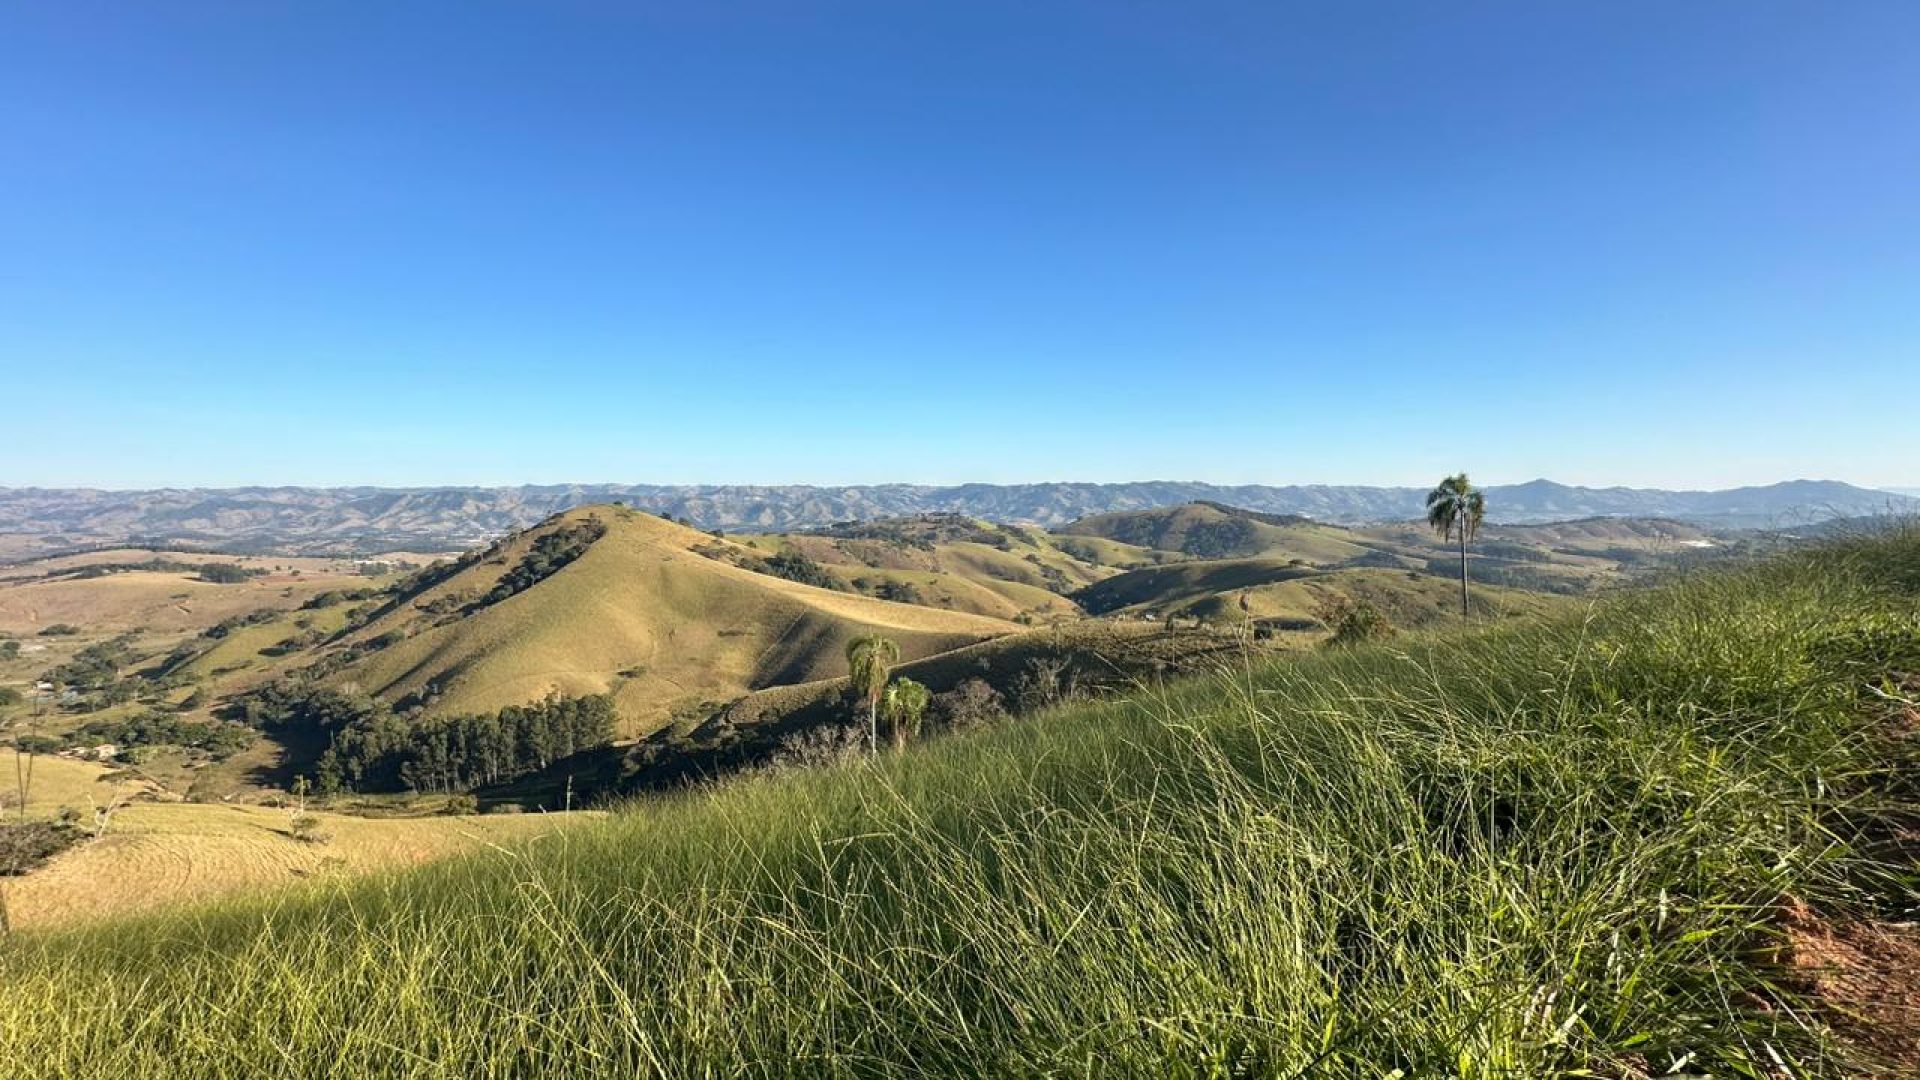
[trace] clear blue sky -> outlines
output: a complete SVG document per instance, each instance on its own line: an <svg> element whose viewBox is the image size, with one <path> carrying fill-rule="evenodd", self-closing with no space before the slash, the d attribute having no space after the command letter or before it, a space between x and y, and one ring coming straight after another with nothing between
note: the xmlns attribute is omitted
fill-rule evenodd
<svg viewBox="0 0 1920 1080"><path fill-rule="evenodd" d="M0 2L0 385L9 397L0 484L1024 481L1050 479L1422 483L1462 466L1482 479L1711 487L1803 476L1920 485L1920 3L1892 2L1295 3L373 2Z"/></svg>

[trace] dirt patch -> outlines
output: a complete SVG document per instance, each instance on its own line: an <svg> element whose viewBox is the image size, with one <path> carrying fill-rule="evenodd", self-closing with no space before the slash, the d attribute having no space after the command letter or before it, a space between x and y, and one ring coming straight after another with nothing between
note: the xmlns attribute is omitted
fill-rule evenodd
<svg viewBox="0 0 1920 1080"><path fill-rule="evenodd" d="M1829 920L1803 905L1793 904L1784 911L1781 924L1786 936L1785 964L1816 1002L1830 1026L1867 1058L1866 1064L1876 1070L1862 1075L1887 1078L1920 1076L1920 925L1910 922Z"/></svg>

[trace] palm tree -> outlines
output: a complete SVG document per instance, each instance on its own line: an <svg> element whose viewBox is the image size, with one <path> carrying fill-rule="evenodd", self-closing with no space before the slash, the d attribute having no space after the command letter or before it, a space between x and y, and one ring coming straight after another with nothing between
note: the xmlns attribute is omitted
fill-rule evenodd
<svg viewBox="0 0 1920 1080"><path fill-rule="evenodd" d="M931 694L926 686L912 679L901 678L888 685L884 693L882 708L889 722L897 750L904 749L909 737L917 738L920 732L922 719L931 699Z"/></svg>
<svg viewBox="0 0 1920 1080"><path fill-rule="evenodd" d="M1467 545L1476 533L1484 517L1485 503L1482 492L1473 486L1464 472L1447 478L1428 494L1426 501L1428 523L1444 540L1457 537L1460 557L1461 597L1463 618L1468 614L1468 582Z"/></svg>
<svg viewBox="0 0 1920 1080"><path fill-rule="evenodd" d="M857 695L865 700L869 713L870 735L870 751L877 753L878 707L888 681L891 666L900 659L899 645L891 640L877 635L865 635L849 640L846 652L852 689Z"/></svg>

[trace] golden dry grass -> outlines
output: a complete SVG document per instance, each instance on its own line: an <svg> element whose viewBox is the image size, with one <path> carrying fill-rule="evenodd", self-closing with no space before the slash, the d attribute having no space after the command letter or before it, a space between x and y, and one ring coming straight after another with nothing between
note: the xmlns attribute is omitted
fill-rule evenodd
<svg viewBox="0 0 1920 1080"><path fill-rule="evenodd" d="M695 554L693 548L714 542L709 535L615 506L569 511L569 521L597 513L609 531L577 559L532 588L439 625L417 607L442 598L478 598L518 559L531 537L522 537L495 559L471 567L362 630L353 640L363 641L400 629L414 634L341 671L334 679L392 699L437 686L437 712L489 711L555 694L572 695L612 692L630 735L657 729L677 712L731 698L751 688L842 674L845 643L856 634L879 633L895 639L908 659L925 656L1016 630L1009 622L973 614L890 602L801 585Z"/></svg>
<svg viewBox="0 0 1920 1080"><path fill-rule="evenodd" d="M37 756L32 759L31 783L26 797L28 817L49 818L64 806L83 811L93 805L106 805L116 800L151 795L159 790L157 785L138 779L112 778L118 770L100 763L53 756ZM0 749L0 809L10 818L20 811L19 781L28 759L18 758L9 747Z"/></svg>
<svg viewBox="0 0 1920 1080"><path fill-rule="evenodd" d="M27 637L54 623L76 624L91 635L136 630L156 635L196 633L226 618L264 608L294 608L317 593L333 589L364 586L372 582L351 572L351 565L324 560L203 558L167 554L163 557L185 561L226 561L266 567L313 565L298 576L275 572L238 584L204 583L188 573L137 571L84 579L60 578L51 580L21 577L22 568L11 568L15 576L0 579L0 634ZM154 556L153 552L139 552L93 553L93 562L141 561ZM54 568L51 563L34 563L36 572Z"/></svg>
<svg viewBox="0 0 1920 1080"><path fill-rule="evenodd" d="M599 813L369 818L314 811L324 842L308 842L292 836L289 811L258 806L147 802L127 804L116 812L105 836L65 851L46 866L4 884L11 917L16 928L42 928L145 912L181 904L309 881L417 865L480 846L537 838Z"/></svg>

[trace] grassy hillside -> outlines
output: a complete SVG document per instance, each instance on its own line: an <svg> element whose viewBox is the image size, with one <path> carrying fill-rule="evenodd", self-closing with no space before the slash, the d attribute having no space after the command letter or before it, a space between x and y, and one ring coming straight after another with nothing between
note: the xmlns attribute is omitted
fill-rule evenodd
<svg viewBox="0 0 1920 1080"><path fill-rule="evenodd" d="M1112 577L1073 595L1090 614L1186 616L1208 619L1251 619L1311 622L1323 596L1334 592L1373 603L1401 627L1420 627L1459 613L1458 582L1432 575L1406 571L1362 568L1321 571L1285 560L1261 558L1195 561L1139 570ZM1471 590L1473 611L1481 617L1540 611L1549 599L1527 592L1482 584Z"/></svg>
<svg viewBox="0 0 1920 1080"><path fill-rule="evenodd" d="M293 836L288 811L252 805L137 802L116 811L106 835L61 854L48 865L17 880L0 879L12 925L23 930L115 919L192 902L267 890L321 878L347 878L385 868L414 866L487 845L551 836L562 828L600 817L590 813L524 815L368 817L310 810L322 841L310 842Z"/></svg>
<svg viewBox="0 0 1920 1080"><path fill-rule="evenodd" d="M1151 558L1116 543L1103 548L1067 543L1043 531L988 523L952 515L933 516L847 524L813 532L745 537L758 550L793 550L822 565L842 588L863 593L906 596L914 603L1008 619L1050 621L1082 614L1066 594ZM881 593L883 586L909 587L906 593Z"/></svg>
<svg viewBox="0 0 1920 1080"><path fill-rule="evenodd" d="M356 631L341 643L368 647L369 654L328 677L392 700L421 699L435 713L490 711L556 694L571 696L611 692L630 733L645 733L684 711L700 712L751 689L842 674L845 642L858 634L881 633L897 641L908 658L928 655L1018 629L1002 620L821 589L742 568L698 551L725 544L701 532L622 507L594 507L570 512L504 543ZM488 599L545 535L592 519L605 524L605 533L548 576L502 599Z"/></svg>
<svg viewBox="0 0 1920 1080"><path fill-rule="evenodd" d="M1367 551L1347 529L1319 524L1306 518L1264 514L1210 502L1198 502L1160 509L1119 513L1085 518L1059 530L1062 534L1094 537L1204 559L1243 558L1261 556L1283 560L1296 559L1315 565L1339 563L1364 555Z"/></svg>
<svg viewBox="0 0 1920 1080"><path fill-rule="evenodd" d="M1608 601L1586 613L1290 661L940 742L869 766L761 778L639 807L604 824L410 873L84 932L14 940L0 957L0 1059L33 1076L928 1075L1277 1076L1862 1075L1856 1025L1805 968L1807 919L1833 930L1912 907L1914 864L1885 845L1899 814L1913 814L1920 537L1910 534Z"/></svg>
<svg viewBox="0 0 1920 1080"><path fill-rule="evenodd" d="M93 635L135 630L154 635L196 633L225 618L268 607L293 608L319 592L370 583L347 561L282 557L238 557L128 549L120 549L0 567L0 634L30 640L49 624L73 624ZM260 573L247 581L229 584L212 584L190 570L101 572L104 567L129 567L159 559L173 564L237 566ZM81 575L89 567L96 576Z"/></svg>
<svg viewBox="0 0 1920 1080"><path fill-rule="evenodd" d="M899 665L896 676L917 681L939 696L977 679L998 694L997 707L1019 715L1063 697L1078 699L1125 692L1184 675L1244 666L1251 660L1299 643L1258 640L1196 627L1173 628L1142 622L1084 620L997 638ZM634 745L563 762L548 774L514 786L497 794L554 806L569 781L600 791L630 792L673 787L757 768L787 751L790 741L807 733L841 728L858 717L843 678L766 689L742 696L700 722L660 731Z"/></svg>

